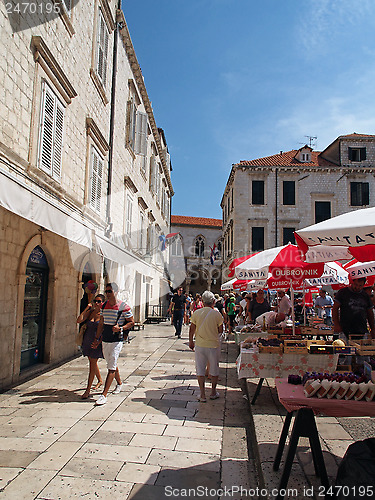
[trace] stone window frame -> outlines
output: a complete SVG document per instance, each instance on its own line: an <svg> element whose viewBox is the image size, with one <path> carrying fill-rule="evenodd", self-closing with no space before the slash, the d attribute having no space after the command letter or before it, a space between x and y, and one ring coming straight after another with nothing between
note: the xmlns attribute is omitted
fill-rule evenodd
<svg viewBox="0 0 375 500"><path fill-rule="evenodd" d="M68 194L62 186L63 182L64 162L64 148L62 149L61 170L61 174L58 179L40 168L39 169L38 160L40 148L40 130L42 117L44 88L46 84L56 97L64 109L64 121L67 116L69 111L69 106L77 93L70 81L68 75L65 73L46 43L41 36L32 36L30 45L33 55L35 63L35 70L30 133L30 144L28 158L29 166L28 164L27 171L31 178L36 181L39 185L53 192L61 197ZM64 126L64 135L66 131Z"/></svg>
<svg viewBox="0 0 375 500"><path fill-rule="evenodd" d="M108 84L109 80L108 75L109 75L108 66L111 60L110 55L110 37L115 28L115 24L109 4L107 0L96 0L95 8L93 36L92 43L92 54L90 72L90 76L105 106L109 103L109 99L107 95ZM98 56L99 25L99 24L101 15L108 31L108 51L106 64L107 65L106 76L107 74L106 82L103 83L97 72Z"/></svg>
<svg viewBox="0 0 375 500"><path fill-rule="evenodd" d="M64 25L68 32L71 37L75 34L75 31L73 25L73 17L74 17L72 5L72 0L53 0L54 4L58 7L60 17ZM70 5L70 9L67 5L68 1Z"/></svg>

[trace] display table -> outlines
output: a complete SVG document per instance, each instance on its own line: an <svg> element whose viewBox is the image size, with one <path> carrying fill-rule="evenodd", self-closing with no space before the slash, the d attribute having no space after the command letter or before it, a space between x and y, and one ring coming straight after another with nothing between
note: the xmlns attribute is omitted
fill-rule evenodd
<svg viewBox="0 0 375 500"><path fill-rule="evenodd" d="M276 386L279 400L288 411L280 437L278 446L273 466L274 470L278 470L283 452L291 421L294 412L296 412L295 420L291 434L283 472L281 477L278 491L281 492L286 490L294 458L300 437L308 437L310 444L316 475L319 476L322 484L327 491L329 485L328 478L321 448L315 420L315 414L323 414L329 416L339 417L348 416L375 416L375 402L351 401L322 398L320 399L315 397L307 398L304 394L302 385L297 385L288 384L287 379L276 379ZM278 500L284 497L279 493Z"/></svg>
<svg viewBox="0 0 375 500"><path fill-rule="evenodd" d="M303 376L305 372L335 372L338 360L338 354L298 354L290 353L276 354L260 353L251 349L245 349L241 347L239 355L236 362L237 368L238 378L260 378L259 382L254 396L251 403L254 405L265 378L281 378L286 377L290 374L298 374Z"/></svg>

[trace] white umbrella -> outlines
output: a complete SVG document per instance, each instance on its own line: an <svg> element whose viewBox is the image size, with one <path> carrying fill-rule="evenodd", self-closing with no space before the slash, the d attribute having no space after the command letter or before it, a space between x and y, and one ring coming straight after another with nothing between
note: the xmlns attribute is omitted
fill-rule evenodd
<svg viewBox="0 0 375 500"><path fill-rule="evenodd" d="M354 257L361 262L375 260L375 207L357 210L343 214L299 230L295 232L297 244L304 253L307 262L324 262L336 260L348 260Z"/></svg>
<svg viewBox="0 0 375 500"><path fill-rule="evenodd" d="M347 267L347 271L348 271L351 279L364 278L366 278L371 276L375 276L375 261L371 261L369 262L359 262Z"/></svg>

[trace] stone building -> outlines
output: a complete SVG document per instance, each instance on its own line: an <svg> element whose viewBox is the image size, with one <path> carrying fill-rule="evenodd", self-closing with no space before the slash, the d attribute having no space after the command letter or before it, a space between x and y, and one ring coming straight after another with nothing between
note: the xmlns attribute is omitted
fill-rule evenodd
<svg viewBox="0 0 375 500"><path fill-rule="evenodd" d="M193 294L202 293L206 290L210 290L215 293L220 293L221 279L222 226L222 220L218 219L172 215L171 218L171 233L180 233L170 247L170 258L171 264L176 259L183 257L185 266L184 273L186 276L182 285L187 292ZM180 283L174 283L175 286Z"/></svg>
<svg viewBox="0 0 375 500"><path fill-rule="evenodd" d="M0 4L0 85L1 89L0 112L2 124L0 131L0 269L6 289L1 298L0 333L2 352L0 367L0 389L17 382L31 373L70 358L77 353L75 338L83 283L92 278L103 289L105 281L118 281L123 297L128 297L133 308L136 321L143 321L147 303L158 303L169 290L163 258L158 250L158 236L170 232L170 202L173 192L170 176L171 165L164 132L157 128L143 78L123 14L116 0L92 0L78 1L54 0L48 9L42 1L36 13L32 3L24 3L20 12L13 8L14 2Z"/></svg>
<svg viewBox="0 0 375 500"><path fill-rule="evenodd" d="M257 251L293 242L295 230L350 211L375 205L375 135L354 134L340 136L321 152L315 151L307 145L298 150L289 151L263 158L243 161L233 165L221 202L223 213L223 279L227 277L229 264L235 258Z"/></svg>

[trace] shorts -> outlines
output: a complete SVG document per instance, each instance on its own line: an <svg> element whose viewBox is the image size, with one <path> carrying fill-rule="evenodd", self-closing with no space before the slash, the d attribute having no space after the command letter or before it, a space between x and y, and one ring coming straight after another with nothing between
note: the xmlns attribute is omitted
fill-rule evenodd
<svg viewBox="0 0 375 500"><path fill-rule="evenodd" d="M116 370L118 358L123 346L123 342L121 341L119 342L102 342L102 347L104 358L107 363L107 370Z"/></svg>
<svg viewBox="0 0 375 500"><path fill-rule="evenodd" d="M228 317L230 325L230 326L234 327L235 325L235 315L229 315L228 313Z"/></svg>
<svg viewBox="0 0 375 500"><path fill-rule="evenodd" d="M210 365L209 374L212 376L219 376L219 367L220 347L214 348L203 347L195 346L195 353L196 375L199 376L205 376L207 361Z"/></svg>

